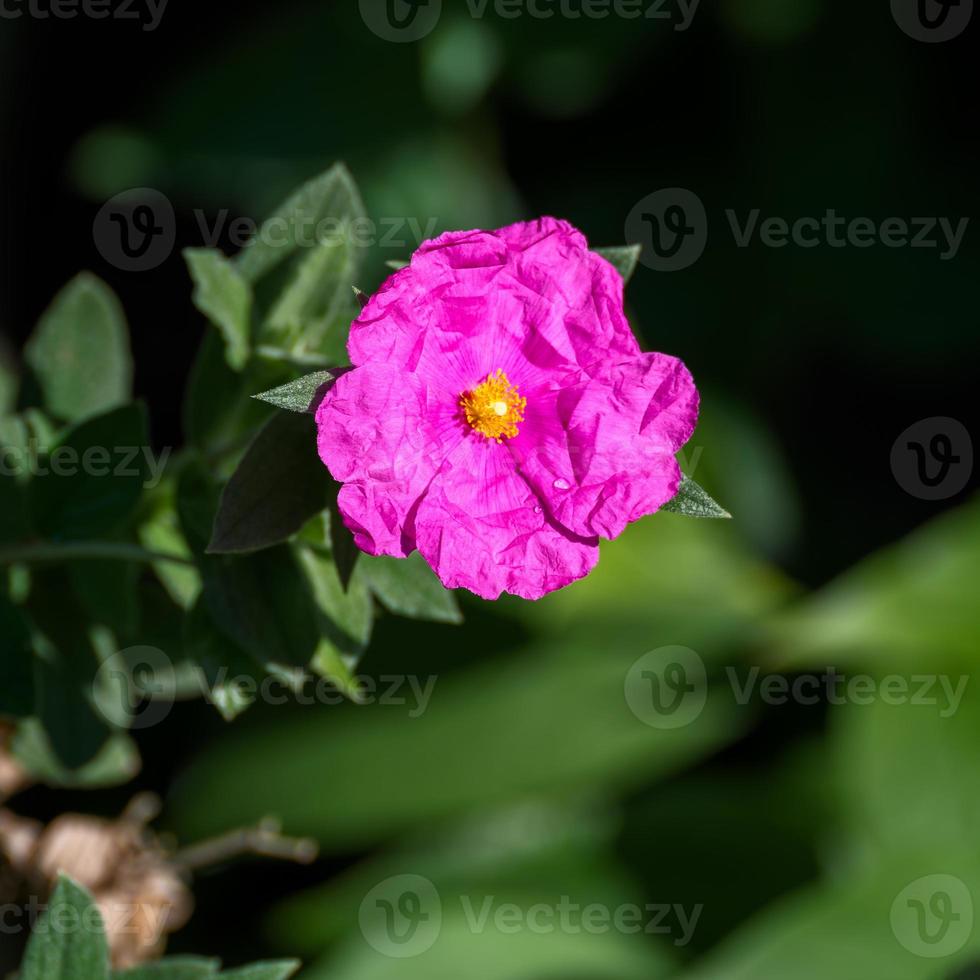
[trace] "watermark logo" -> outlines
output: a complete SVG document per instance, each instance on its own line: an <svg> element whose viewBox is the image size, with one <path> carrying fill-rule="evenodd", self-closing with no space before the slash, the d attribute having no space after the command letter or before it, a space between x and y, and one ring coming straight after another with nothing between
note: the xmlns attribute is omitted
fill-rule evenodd
<svg viewBox="0 0 980 980"><path fill-rule="evenodd" d="M827 208L823 214L787 218L776 215L764 215L759 207L742 212L729 208L724 211L726 229L738 249L754 247L812 249L818 247L867 249L872 247L930 249L943 261L956 259L964 240L971 219L933 216L909 217L892 216L879 220L869 217L840 215L835 208ZM642 243L640 262L656 271L673 272L689 267L701 257L708 241L709 221L703 202L694 192L684 188L668 188L646 196L635 205L627 217L625 227L626 241Z"/></svg>
<svg viewBox="0 0 980 980"><path fill-rule="evenodd" d="M897 25L913 40L929 43L936 43L951 40L963 33L971 21L973 10L973 0L891 0L891 10Z"/></svg>
<svg viewBox="0 0 980 980"><path fill-rule="evenodd" d="M665 730L683 727L695 721L704 709L707 696L707 677L703 659L694 651L684 646L666 646L646 653L633 664L626 676L624 694L629 708L638 719L651 727Z"/></svg>
<svg viewBox="0 0 980 980"><path fill-rule="evenodd" d="M119 21L139 21L144 32L152 32L159 26L169 0L117 0L113 3L109 0L3 0L0 4L0 19L19 19L25 16L39 20L73 20L79 17L94 20L112 19Z"/></svg>
<svg viewBox="0 0 980 980"><path fill-rule="evenodd" d="M692 265L701 257L707 244L708 232L707 214L700 198L691 191L683 188L667 188L648 195L636 204L626 219L625 228L625 241L642 243L640 262L657 271L668 272L678 271Z"/></svg>
<svg viewBox="0 0 980 980"><path fill-rule="evenodd" d="M970 434L962 423L949 417L934 417L918 421L903 431L892 446L890 457L891 469L898 484L910 495L923 500L944 500L956 495L966 487L973 471L973 449Z"/></svg>
<svg viewBox="0 0 980 980"><path fill-rule="evenodd" d="M360 929L365 939L377 951L391 958L405 958L417 956L429 949L436 941L441 930L442 906L439 894L434 884L422 875L404 874L387 878L369 891L361 903L358 916Z"/></svg>
<svg viewBox="0 0 980 980"><path fill-rule="evenodd" d="M359 0L359 8L362 19L370 31L383 40L398 43L409 43L418 41L427 36L436 26L441 16L442 0Z"/></svg>
<svg viewBox="0 0 980 980"><path fill-rule="evenodd" d="M116 195L104 204L97 214L93 224L93 239L98 250L106 261L123 271L144 272L158 267L172 254L176 238L176 222L173 206L166 196L153 188L135 188Z"/></svg>
<svg viewBox="0 0 980 980"><path fill-rule="evenodd" d="M121 650L105 659L96 673L93 684L93 698L96 707L106 720L129 730L147 729L163 722L171 712L177 684L175 668L169 657L161 650L148 646L138 646Z"/></svg>
<svg viewBox="0 0 980 980"><path fill-rule="evenodd" d="M953 955L963 948L972 934L974 913L972 895L963 880L947 874L933 874L915 880L905 887L893 901L890 916L892 931L902 946L914 955L925 958L938 958Z"/></svg>

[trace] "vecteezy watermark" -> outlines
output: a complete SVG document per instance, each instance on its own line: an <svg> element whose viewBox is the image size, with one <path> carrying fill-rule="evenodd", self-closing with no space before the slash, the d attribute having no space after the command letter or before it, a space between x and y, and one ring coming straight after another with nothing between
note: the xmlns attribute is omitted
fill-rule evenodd
<svg viewBox="0 0 980 980"><path fill-rule="evenodd" d="M172 253L176 239L176 220L173 206L167 197L154 188L134 188L116 195L104 204L95 217L93 224L93 240L99 252L108 263L124 271L148 271L162 264Z"/></svg>
<svg viewBox="0 0 980 980"><path fill-rule="evenodd" d="M728 665L724 671L729 687L728 696L720 686L714 690L717 697L730 696L736 705L745 706L756 700L767 705L780 706L791 703L807 706L825 703L836 706L845 704L868 705L878 702L891 706L907 705L938 707L940 718L949 718L958 710L970 679L968 675L922 674L873 676L869 674L845 675L831 666L818 673L804 673L792 676L776 673L763 674L760 667L738 668ZM709 690L705 662L695 651L683 646L667 646L646 653L631 666L625 678L624 691L627 704L635 716L645 724L658 729L680 728L695 722L705 708Z"/></svg>
<svg viewBox="0 0 980 980"><path fill-rule="evenodd" d="M643 244L640 259L649 268L665 272L677 271L689 267L701 257L707 244L708 236L707 213L699 197L691 191L683 188L667 188L646 196L635 205L626 219L625 228L626 241Z"/></svg>
<svg viewBox="0 0 980 980"><path fill-rule="evenodd" d="M673 729L687 726L696 720L704 709L707 697L707 676L704 661L695 651L683 646L666 646L646 653L635 662L626 675L624 692L627 703L636 717L649 726L660 729Z"/></svg>
<svg viewBox="0 0 980 980"><path fill-rule="evenodd" d="M472 19L482 19L491 14L504 21L526 17L539 20L558 18L569 20L604 20L609 18L657 20L672 23L674 31L684 31L692 24L701 0L465 0L465 5ZM368 29L383 40L401 43L419 41L433 31L441 16L442 0L359 0L361 16Z"/></svg>
<svg viewBox="0 0 980 980"><path fill-rule="evenodd" d="M73 477L81 473L98 478L134 478L144 476L143 485L144 489L153 489L159 484L172 451L172 447L163 447L158 456L150 446L90 446L81 451L71 446L64 445L51 448L42 446L37 439L31 438L24 446L0 446L0 475L7 476Z"/></svg>
<svg viewBox="0 0 980 980"><path fill-rule="evenodd" d="M0 0L0 19L19 19L23 17L41 20L55 19L60 20L71 20L81 17L94 20L111 19L121 21L134 21L140 23L143 31L150 32L158 28L169 0Z"/></svg>
<svg viewBox="0 0 980 980"><path fill-rule="evenodd" d="M913 40L930 43L937 43L953 39L964 32L972 17L974 0L891 0L891 10L897 25Z"/></svg>
<svg viewBox="0 0 980 980"><path fill-rule="evenodd" d="M331 680L308 675L296 684L288 684L280 678L271 675L260 680L248 675L234 675L226 668L221 668L215 675L213 687L233 687L248 701L256 700L272 705L283 705L290 701L305 706L317 704L326 705L337 705L349 700L348 696L338 690ZM375 678L369 675L355 675L351 680L351 685L357 692L357 704L362 705L373 704L408 708L407 716L414 719L420 717L427 710L438 679L437 675L394 675L382 674ZM213 698L211 687L201 693L207 701Z"/></svg>
<svg viewBox="0 0 980 980"><path fill-rule="evenodd" d="M582 904L562 895L557 902L538 902L528 905L499 900L494 894L471 895L463 894L454 897L459 903L467 929L475 936L492 930L506 936L524 932L539 935L561 933L571 935L620 933L668 936L675 946L682 947L690 943L704 907L699 903L689 908L679 903L624 903L614 906L596 902ZM439 937L443 915L443 901L436 886L428 879L416 874L400 874L386 879L372 888L362 900L359 911L359 924L363 936L374 949L386 956L400 958L418 956L432 947Z"/></svg>
<svg viewBox="0 0 980 980"><path fill-rule="evenodd" d="M24 934L65 936L78 935L102 936L107 929L115 936L138 935L151 946L163 937L166 925L175 907L169 903L149 903L103 900L97 905L90 905L83 909L61 902L49 905L33 894L25 902L0 904L0 935L12 936Z"/></svg>
<svg viewBox="0 0 980 980"><path fill-rule="evenodd" d="M214 222L209 222L204 212L198 209L194 212L203 243L210 248L216 246L225 233L231 245L237 248L247 248L259 243L275 248L307 248L345 245L356 248L385 248L404 249L420 245L423 241L434 237L439 224L438 217L428 217L423 221L416 217L384 217L376 221L365 216L349 220L330 216L323 217L301 212L271 218L260 224L248 217L239 217L229 221L229 210L220 210Z"/></svg>
<svg viewBox="0 0 980 980"><path fill-rule="evenodd" d="M891 906L890 919L893 934L905 949L917 956L925 958L939 958L955 954L966 944L972 934L974 915L973 900L969 889L963 881L949 874L932 874L917 879L902 889Z"/></svg>
<svg viewBox="0 0 980 980"><path fill-rule="evenodd" d="M789 219L778 216L763 216L761 209L755 208L741 214L734 209L725 209L726 227L738 249L756 245L777 249L791 247L810 249L818 247L867 249L872 247L934 249L942 261L954 260L960 249L970 220L967 216L955 220L945 217L889 217L879 221L868 217L846 217L829 207L821 216L806 216ZM626 240L642 244L640 261L656 271L671 272L690 267L702 256L708 240L708 216L702 200L690 189L674 187L657 191L641 199L630 212L625 223Z"/></svg>
<svg viewBox="0 0 980 980"><path fill-rule="evenodd" d="M869 705L877 701L892 706L906 705L939 707L939 717L948 718L957 712L969 681L969 675L961 675L955 678L941 674L885 675L879 679L867 674L843 675L831 667L819 674L801 674L791 678L781 674L763 674L758 666L751 667L740 676L739 671L729 666L725 670L736 704L748 705L756 694L764 704L779 706L792 702L806 706L824 702L833 705Z"/></svg>
<svg viewBox="0 0 980 980"><path fill-rule="evenodd" d="M973 453L972 440L966 427L956 419L945 417L933 417L918 421L904 430L893 444L890 455L891 470L900 487L912 496L924 500L944 500L956 495L966 487L973 470Z"/></svg>
<svg viewBox="0 0 980 980"><path fill-rule="evenodd" d="M146 729L162 723L171 713L178 684L178 675L173 662L161 649L148 646L136 646L121 650L104 659L93 680L93 701L108 722L133 730ZM237 674L222 666L211 678L198 677L200 696L213 705L219 700L218 691L234 691L244 703L259 702L279 706L291 701L301 705L338 705L350 699L331 680L306 674L289 680L271 674L260 678L247 674ZM407 708L407 716L415 720L428 709L437 681L437 675L381 675L377 677L357 675L351 680L360 706L372 704Z"/></svg>
<svg viewBox="0 0 980 980"><path fill-rule="evenodd" d="M704 907L700 902L689 910L680 903L624 903L614 906L598 903L584 904L572 901L568 895L553 904L542 902L524 906L511 902L500 902L492 895L481 896L479 907L471 896L463 895L460 900L468 927L473 934L483 933L490 927L504 935L528 932L539 935L556 933L601 935L612 932L669 936L675 946L682 947L689 944Z"/></svg>
<svg viewBox="0 0 980 980"><path fill-rule="evenodd" d="M442 921L442 903L437 889L429 879L416 874L404 874L387 878L372 888L361 902L358 918L361 934L376 951L393 958L406 958L419 955L429 949L438 939Z"/></svg>
<svg viewBox="0 0 980 980"><path fill-rule="evenodd" d="M224 243L235 249L247 249L256 245L293 250L328 246L394 249L403 252L413 250L436 235L440 222L438 217L388 216L376 220L363 216L351 219L320 214L300 209L259 222L248 216L232 216L228 209L220 209L212 219L202 208L193 210L202 245L213 248ZM98 251L108 263L124 271L145 272L161 266L173 253L176 241L176 220L173 205L165 195L153 188L134 188L114 196L101 207L93 222L93 239Z"/></svg>

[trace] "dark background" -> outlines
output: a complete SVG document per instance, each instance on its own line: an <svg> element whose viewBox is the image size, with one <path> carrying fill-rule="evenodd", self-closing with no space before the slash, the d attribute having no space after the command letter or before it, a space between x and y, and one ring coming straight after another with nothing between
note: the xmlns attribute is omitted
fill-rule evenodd
<svg viewBox="0 0 980 980"><path fill-rule="evenodd" d="M802 584L814 588L967 496L929 503L904 492L892 475L888 454L899 433L918 419L950 415L975 432L980 307L977 301L978 213L977 22L956 40L934 46L913 41L897 27L885 2L855 4L846 0L704 0L686 33L663 22L469 19L462 4L446 10L437 32L419 44L388 44L367 31L353 4L242 0L231 6L171 0L156 32L117 21L0 20L0 128L2 232L0 334L19 347L58 288L83 267L103 277L120 296L132 328L137 394L150 404L156 445L181 445L180 401L188 369L206 325L189 303L190 285L178 248L202 243L196 213L261 216L291 188L339 158L350 164L372 215L437 217L439 230L552 214L570 219L598 246L622 243L626 216L638 200L663 187L687 187L702 197L711 228L705 255L692 267L672 274L639 267L628 296L646 347L681 355L705 393L704 416L720 458L703 461L752 546ZM726 208L794 219L835 210L849 218L972 217L958 256L943 262L935 249L736 248L723 214ZM197 892L202 912L174 948L233 951L237 960L268 951L254 926L264 906L347 865L341 858L307 870L252 863L201 879ZM93 242L92 221L107 197L132 186L157 187L175 204L178 246L163 265L142 273L124 273L107 262ZM367 663L377 673L412 650L448 674L522 636L520 628L469 602L469 636L500 629L495 641L433 651L428 628L383 620ZM182 705L164 728L143 735L144 785L162 791L223 724L202 705ZM774 746L822 729L823 709L771 712L754 734L709 763L708 774L759 766ZM92 797L35 790L25 798L25 809L43 816L74 805L113 813L133 788ZM786 848L779 890L814 873L810 843ZM475 50L497 64L469 92L453 78L473 65ZM261 709L241 725L269 723L269 710ZM409 247L381 257L406 258Z"/></svg>

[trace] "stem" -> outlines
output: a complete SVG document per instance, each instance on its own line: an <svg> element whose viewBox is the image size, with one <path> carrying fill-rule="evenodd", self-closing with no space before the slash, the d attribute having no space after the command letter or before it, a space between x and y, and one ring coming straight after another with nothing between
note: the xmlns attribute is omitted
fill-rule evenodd
<svg viewBox="0 0 980 980"><path fill-rule="evenodd" d="M131 561L146 563L167 562L191 566L195 563L189 558L179 555L148 550L136 545L123 542L71 542L61 543L39 542L0 548L0 564L55 562L74 560L108 560Z"/></svg>
<svg viewBox="0 0 980 980"><path fill-rule="evenodd" d="M223 863L232 859L247 855L254 855L308 864L316 859L318 851L317 843L310 839L291 839L280 836L280 827L277 821L269 819L261 822L257 827L242 829L180 850L173 858L173 863L186 871L193 871Z"/></svg>

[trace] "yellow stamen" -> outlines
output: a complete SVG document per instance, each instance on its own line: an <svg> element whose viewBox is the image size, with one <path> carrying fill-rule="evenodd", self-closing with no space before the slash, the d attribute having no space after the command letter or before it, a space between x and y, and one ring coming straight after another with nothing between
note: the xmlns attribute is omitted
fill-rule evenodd
<svg viewBox="0 0 980 980"><path fill-rule="evenodd" d="M460 405L464 412L467 423L477 432L500 443L504 437L511 438L518 434L517 422L523 422L526 400L509 381L503 370L497 370L471 391L464 392L460 398Z"/></svg>

